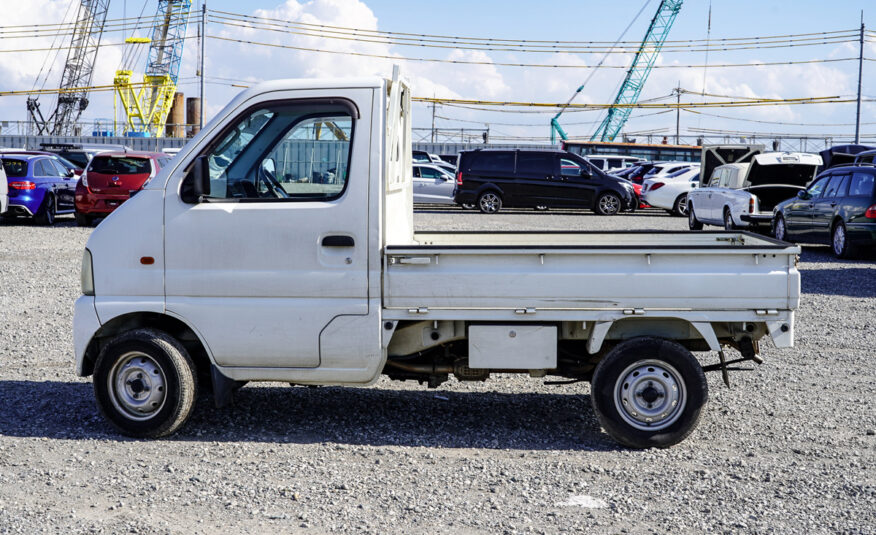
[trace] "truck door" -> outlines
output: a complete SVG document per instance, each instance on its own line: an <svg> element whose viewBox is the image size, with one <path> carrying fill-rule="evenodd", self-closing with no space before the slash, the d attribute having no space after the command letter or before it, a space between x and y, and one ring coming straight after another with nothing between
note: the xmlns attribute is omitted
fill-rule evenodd
<svg viewBox="0 0 876 535"><path fill-rule="evenodd" d="M323 96L327 91L291 91L284 95L313 94L313 98L281 98L284 92L247 108L212 135L197 157L210 168L210 192L196 201L188 194L194 179L178 166L168 182L168 190L178 183L181 195L168 191L165 203L165 282L167 311L184 319L203 337L216 362L222 366L267 367L318 367L321 361L320 334L335 317L368 315L368 252L369 138L373 89L344 89L345 98Z"/></svg>

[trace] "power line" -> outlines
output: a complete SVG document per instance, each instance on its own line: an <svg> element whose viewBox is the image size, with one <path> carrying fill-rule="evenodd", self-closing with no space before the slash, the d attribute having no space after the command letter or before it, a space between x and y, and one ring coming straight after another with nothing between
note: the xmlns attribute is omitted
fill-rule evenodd
<svg viewBox="0 0 876 535"><path fill-rule="evenodd" d="M369 57L397 61L401 60L434 63L442 63L462 65L483 65L513 67L542 68L569 69L593 69L598 68L627 70L629 66L617 65L579 65L519 63L477 61L397 56L349 51L330 50L273 43L268 43L211 35L206 36L212 39L250 45L293 50L362 57ZM833 58L828 59L789 61L710 65L710 67L754 67L830 63L853 61L857 62L858 58ZM703 65L666 64L668 65L654 65L653 68L658 69L699 68Z"/></svg>
<svg viewBox="0 0 876 535"><path fill-rule="evenodd" d="M240 19L248 19L258 21L271 21L311 28L344 32L353 32L365 34L425 38L445 40L453 39L463 41L477 41L493 43L523 43L528 45L541 43L555 45L581 44L586 45L608 45L612 42L602 41L573 41L490 38L455 36L384 31L299 22L267 17L261 17L218 10L210 10L210 16L217 16L223 15ZM858 28L843 30L771 36L741 37L713 39L712 42L736 41L741 40L748 41L765 40L783 38L797 38L852 33L857 36ZM684 44L700 43L704 40L666 40L666 44L686 43ZM640 45L640 41L621 41L622 44L628 44L635 47Z"/></svg>
<svg viewBox="0 0 876 535"><path fill-rule="evenodd" d="M446 40L405 38L363 35L357 32L347 32L314 30L303 28L298 23L275 23L256 21L252 22L209 15L210 22L232 27L270 31L279 33L338 40L397 46L410 46L420 48L471 50L523 53L586 53L631 54L637 52L638 47L622 48L611 48L588 46L576 46L508 44L492 42L464 42L457 39ZM770 41L762 40L747 43L717 46L707 45L667 45L662 51L688 53L712 50L725 51L785 48L807 46L815 46L853 42L857 42L859 33L852 33L826 37L813 37L795 40Z"/></svg>

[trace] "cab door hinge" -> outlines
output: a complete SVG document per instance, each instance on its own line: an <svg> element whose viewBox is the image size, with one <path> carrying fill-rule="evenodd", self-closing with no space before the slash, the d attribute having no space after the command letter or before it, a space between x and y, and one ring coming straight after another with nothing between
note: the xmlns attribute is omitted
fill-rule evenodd
<svg viewBox="0 0 876 535"><path fill-rule="evenodd" d="M624 315L644 315L645 313L644 309L633 308L631 309L624 309L623 312Z"/></svg>

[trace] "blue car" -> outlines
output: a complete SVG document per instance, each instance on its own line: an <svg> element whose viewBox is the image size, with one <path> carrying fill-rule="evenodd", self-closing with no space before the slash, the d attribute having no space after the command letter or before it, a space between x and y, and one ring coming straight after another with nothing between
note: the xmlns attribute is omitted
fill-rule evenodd
<svg viewBox="0 0 876 535"><path fill-rule="evenodd" d="M34 155L2 155L2 164L8 181L9 208L2 216L5 219L16 217L30 217L38 224L50 226L54 224L56 214L73 213L76 179L73 172L60 164L52 156Z"/></svg>

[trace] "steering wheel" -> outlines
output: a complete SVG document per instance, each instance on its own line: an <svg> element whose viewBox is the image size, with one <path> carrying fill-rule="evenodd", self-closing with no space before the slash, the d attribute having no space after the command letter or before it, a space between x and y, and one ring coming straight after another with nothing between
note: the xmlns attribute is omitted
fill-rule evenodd
<svg viewBox="0 0 876 535"><path fill-rule="evenodd" d="M289 196L283 188L272 171L268 170L263 165L259 165L259 173L260 177L270 193L279 198L289 198Z"/></svg>

